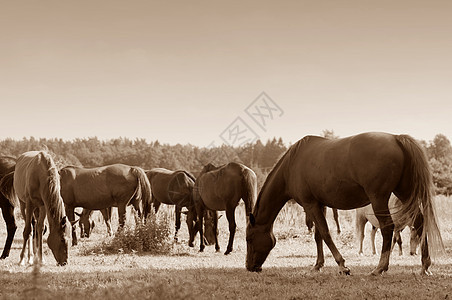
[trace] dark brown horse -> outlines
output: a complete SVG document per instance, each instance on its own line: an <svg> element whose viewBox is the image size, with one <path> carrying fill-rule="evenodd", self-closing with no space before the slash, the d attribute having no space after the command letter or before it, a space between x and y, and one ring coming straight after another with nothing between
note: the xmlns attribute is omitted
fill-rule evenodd
<svg viewBox="0 0 452 300"><path fill-rule="evenodd" d="M149 182L142 168L121 164L112 165L94 168L86 168L70 166L64 168L60 170L61 184L61 192L69 220L75 221L74 210L77 206L91 210L101 210L112 207L118 207L119 222L120 228L124 226L125 222L127 205L132 205L141 217L141 211L140 204L149 205L151 198L151 191ZM72 244L77 245L77 240L75 229L73 229L72 236Z"/></svg>
<svg viewBox="0 0 452 300"><path fill-rule="evenodd" d="M189 235L189 246L193 248L193 243L195 235L196 212L193 201L193 188L196 178L186 171L182 170L173 171L162 168L154 168L145 172L151 185L152 197L152 203L156 213L157 213L161 204L174 205L175 207L175 233L174 238L177 242L177 234L181 224L181 211L184 206L188 209L186 221L187 223ZM145 211L145 218L149 212L150 206Z"/></svg>
<svg viewBox="0 0 452 300"><path fill-rule="evenodd" d="M229 254L233 249L233 242L236 229L235 214L235 210L241 198L244 201L247 219L251 211L254 204L257 192L257 181L255 173L247 167L241 164L233 162L223 166L216 167L211 164L204 167L195 183L194 194L194 200L198 218L200 235L203 236L203 219L199 216L204 216L205 210L218 211L226 211L226 216L229 223L229 239L225 255ZM217 219L216 212L213 218L214 224L214 232L217 232ZM218 238L215 234L215 248L219 252ZM203 251L205 246L202 238L199 251Z"/></svg>
<svg viewBox="0 0 452 300"><path fill-rule="evenodd" d="M25 264L25 259L24 255L32 230L32 219L35 214L37 217L37 221L35 233L35 239L37 247L35 255L35 263L42 264L42 238L44 226L44 221L47 215L50 231L47 242L55 258L59 265L63 265L67 264L68 258L68 242L71 226L64 212L64 206L60 192L60 181L58 171L52 158L48 153L41 151L29 151L18 157L14 172L5 175L2 181L2 191L9 190L10 192L7 197L10 199L16 195L20 199L21 210L25 215L25 225L23 233L24 238L22 251L20 255L20 264ZM31 246L29 243L29 256Z"/></svg>
<svg viewBox="0 0 452 300"><path fill-rule="evenodd" d="M438 228L434 211L432 175L424 151L414 139L406 135L395 135L384 133L365 133L345 138L332 140L313 136L307 136L291 146L269 174L260 192L247 228L247 251L246 268L250 271L260 271L262 265L276 242L272 227L276 217L281 209L289 199L293 198L313 217L315 224L315 238L317 246L317 261L313 270L320 270L324 263L322 241L325 241L337 263L341 273L349 274L350 270L345 265L345 261L337 249L330 235L323 211L325 206L341 209L352 209L371 204L379 222L383 238L382 251L378 265L371 274L381 274L388 269L392 237L394 228L388 206L388 201L392 191L403 203L400 213L401 218L414 225L421 241L422 265L422 274L429 274L430 259L429 250L444 250L441 235Z"/></svg>
<svg viewBox="0 0 452 300"><path fill-rule="evenodd" d="M7 237L3 251L0 257L0 259L4 259L9 256L10 250L14 237L17 228L15 220L14 209L17 204L14 203L14 199L8 199L0 192L0 207L2 211L2 214L6 224L7 232ZM6 156L0 156L0 180L8 173L13 172L16 164L16 159L12 157Z"/></svg>
<svg viewBox="0 0 452 300"><path fill-rule="evenodd" d="M391 253L396 243L397 243L399 248L399 255L403 255L401 233L404 228L408 226L411 231L410 240L410 255L415 255L418 242L416 231L411 229L412 228L411 224L407 224L399 222L398 213L399 209L402 207L402 203L393 193L389 200L388 206L394 223L394 234L391 249ZM379 225L378 219L376 218L371 205L367 205L367 206L356 209L355 219L356 235L358 238L359 250L358 254L363 254L363 243L365 226L368 221L372 225L372 229L370 239L372 250L372 254L376 254L375 243L375 235Z"/></svg>

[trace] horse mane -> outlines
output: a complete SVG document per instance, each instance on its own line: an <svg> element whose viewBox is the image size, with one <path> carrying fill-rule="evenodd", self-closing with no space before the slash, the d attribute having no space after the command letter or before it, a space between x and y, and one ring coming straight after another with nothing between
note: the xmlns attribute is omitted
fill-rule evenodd
<svg viewBox="0 0 452 300"><path fill-rule="evenodd" d="M64 208L63 203L60 196L60 179L58 169L51 156L46 152L41 151L40 154L41 161L45 162L47 170L48 178L47 176L48 194L48 209L50 216L54 221L56 220L60 221L60 217L64 214Z"/></svg>
<svg viewBox="0 0 452 300"><path fill-rule="evenodd" d="M253 212L255 214L258 210L259 205L262 193L267 187L267 186L272 179L274 175L280 168L282 164L288 161L290 164L293 160L295 155L298 151L300 147L308 141L311 137L312 136L306 136L301 139L291 146L289 148L281 157L276 163L268 175L260 191L259 192Z"/></svg>
<svg viewBox="0 0 452 300"><path fill-rule="evenodd" d="M188 177L195 182L196 181L196 177L192 174L189 172L185 170L181 170L181 172L182 172Z"/></svg>

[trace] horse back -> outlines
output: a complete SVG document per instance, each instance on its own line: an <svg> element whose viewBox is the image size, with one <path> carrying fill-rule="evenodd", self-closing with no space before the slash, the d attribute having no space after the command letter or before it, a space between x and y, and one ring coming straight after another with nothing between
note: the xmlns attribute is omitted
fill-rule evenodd
<svg viewBox="0 0 452 300"><path fill-rule="evenodd" d="M127 197L131 198L135 190L137 182L136 178L131 172L131 167L121 164L117 164L92 168L73 167L65 168L61 171L62 192L63 198L68 205L79 206L90 209L101 209L117 205L116 199L123 199Z"/></svg>
<svg viewBox="0 0 452 300"><path fill-rule="evenodd" d="M217 169L201 175L197 180L195 186L204 203L209 209L218 210L226 210L226 205L236 205L242 196L243 188L242 182L243 180L243 165L236 163L230 163Z"/></svg>
<svg viewBox="0 0 452 300"><path fill-rule="evenodd" d="M174 204L185 207L191 205L190 200L191 202L192 195L191 195L194 183L193 179L183 170L172 171L161 168L154 168L146 172L151 185L151 190L153 195L156 200L162 203L172 205Z"/></svg>
<svg viewBox="0 0 452 300"><path fill-rule="evenodd" d="M399 183L403 172L404 155L396 140L394 135L383 133L365 133L347 138L331 140L318 137L308 137L301 140L295 145L294 153L288 156L287 166L289 170L288 183L289 193L293 195L302 195L306 199L315 199L330 207L342 209L350 209L364 206L371 202L368 195L389 196Z"/></svg>

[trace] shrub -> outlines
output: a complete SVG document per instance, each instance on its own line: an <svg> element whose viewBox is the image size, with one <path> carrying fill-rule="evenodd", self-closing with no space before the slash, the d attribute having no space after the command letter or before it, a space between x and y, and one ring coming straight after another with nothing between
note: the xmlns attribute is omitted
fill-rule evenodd
<svg viewBox="0 0 452 300"><path fill-rule="evenodd" d="M138 221L135 226L125 225L124 228L118 231L113 238L103 242L94 249L86 249L85 254L95 253L136 253L163 254L168 254L172 248L172 243L170 237L170 219L167 212L163 211L157 217L153 210L151 210L145 223Z"/></svg>

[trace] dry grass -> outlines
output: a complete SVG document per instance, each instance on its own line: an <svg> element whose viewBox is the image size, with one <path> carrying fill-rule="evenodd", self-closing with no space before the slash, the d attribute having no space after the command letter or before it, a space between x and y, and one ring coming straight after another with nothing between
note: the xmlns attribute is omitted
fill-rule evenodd
<svg viewBox="0 0 452 300"><path fill-rule="evenodd" d="M274 228L278 241L259 274L247 272L244 267L246 251L244 210L242 206L237 209L236 216L238 226L233 253L227 256L215 252L213 245L207 247L203 253L198 253L198 239L195 248L188 248L187 243L188 235L185 222L180 230L179 243L173 245L169 255L129 254L84 254L107 239L100 215L96 215L97 225L91 238L80 240L79 245L71 249L69 265L58 268L47 246L44 246L46 263L37 274L33 275L32 268L18 266L22 237L23 220L19 220L19 227L9 259L0 261L0 299L18 298L39 299L84 297L90 299L123 299L127 297L155 299L340 299L376 299L387 298L410 299L451 299L452 292L452 198L438 197L437 204L442 234L446 244L447 256L437 259L431 269L435 275L431 277L418 276L420 269L420 256L408 256L408 245L404 242L404 255L399 257L396 252L391 256L390 270L381 278L368 275L378 262L379 257L370 255L369 235L370 227L366 227L365 256L358 256L354 234L353 211L339 211L342 233L339 237L332 229L332 235L352 272L352 276L338 276L336 264L329 251L325 247L326 265L322 273L313 273L309 270L315 261L315 244L304 223L304 213L298 205L286 205L279 215ZM220 245L224 251L227 243L228 229L226 217L219 219ZM2 247L6 236L5 223L0 220L0 242ZM333 226L332 213L328 209L328 222ZM409 241L408 232L403 232L404 241ZM377 234L377 246L381 247L381 237ZM128 214L128 222L133 223L133 217Z"/></svg>

